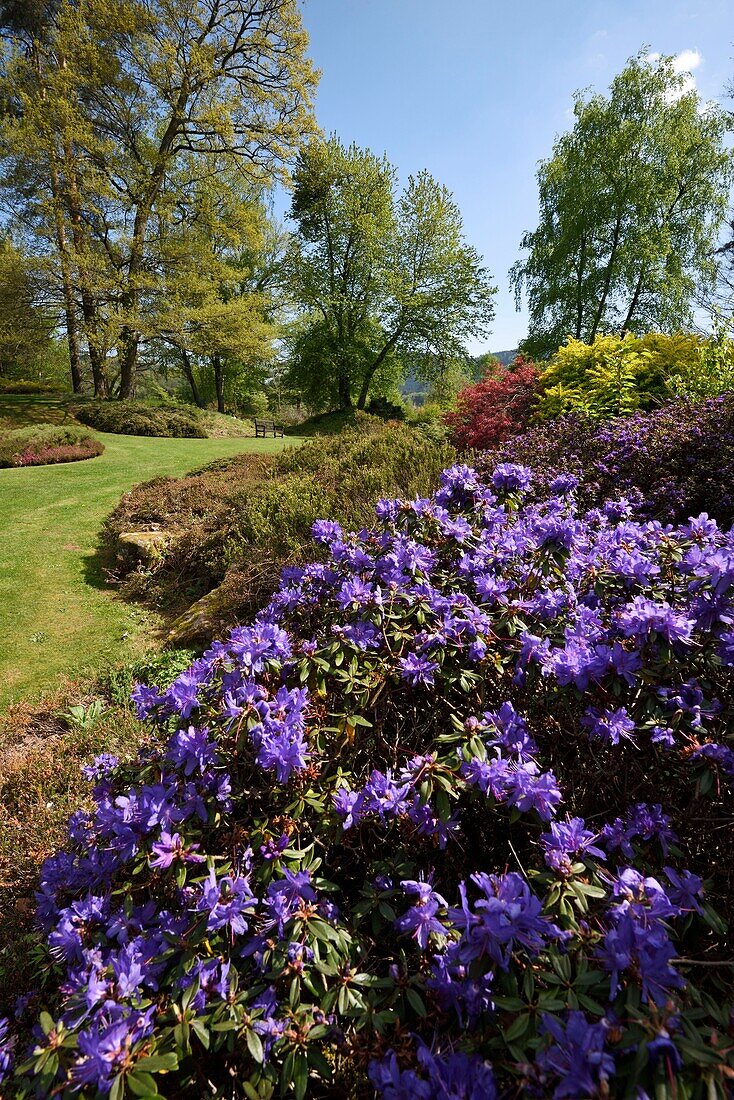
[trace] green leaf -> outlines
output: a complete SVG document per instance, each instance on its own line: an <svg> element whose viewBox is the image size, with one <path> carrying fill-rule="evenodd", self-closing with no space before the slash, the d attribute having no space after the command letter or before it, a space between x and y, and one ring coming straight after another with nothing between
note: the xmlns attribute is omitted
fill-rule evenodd
<svg viewBox="0 0 734 1100"><path fill-rule="evenodd" d="M294 1056L293 1063L293 1083L296 1100L304 1100L308 1086L309 1068L307 1056L303 1053L299 1053Z"/></svg>
<svg viewBox="0 0 734 1100"><path fill-rule="evenodd" d="M423 1000L415 989L409 988L406 993L406 997L413 1010L421 1017L426 1017L427 1011Z"/></svg>
<svg viewBox="0 0 734 1100"><path fill-rule="evenodd" d="M54 1020L47 1011L42 1011L39 1018L40 1025L45 1035L49 1034L55 1029L56 1025Z"/></svg>
<svg viewBox="0 0 734 1100"><path fill-rule="evenodd" d="M248 1028L246 1034L246 1041L248 1049L252 1057L258 1064L262 1064L264 1060L264 1052L262 1043L259 1035L253 1029Z"/></svg>
<svg viewBox="0 0 734 1100"><path fill-rule="evenodd" d="M503 1033L505 1039L507 1043L511 1043L525 1035L530 1025L531 1019L530 1014L524 1013L518 1016Z"/></svg>
<svg viewBox="0 0 734 1100"><path fill-rule="evenodd" d="M136 1070L128 1076L127 1081L128 1086L133 1095L140 1097L159 1096L156 1082L153 1076L147 1073Z"/></svg>
<svg viewBox="0 0 734 1100"><path fill-rule="evenodd" d="M123 1074L119 1074L114 1078L109 1095L109 1100L123 1100L125 1084Z"/></svg>
<svg viewBox="0 0 734 1100"><path fill-rule="evenodd" d="M199 977L198 976L185 991L182 998L182 1008L185 1013L192 1001L198 992L200 987Z"/></svg>
<svg viewBox="0 0 734 1100"><path fill-rule="evenodd" d="M191 1023L191 1028L198 1038L205 1049L209 1050L211 1039L210 1034L206 1024L202 1020L194 1019Z"/></svg>
<svg viewBox="0 0 734 1100"><path fill-rule="evenodd" d="M136 1072L143 1071L150 1073L165 1071L171 1071L178 1068L178 1056L172 1052L161 1055L155 1055L148 1057L141 1058L136 1064Z"/></svg>

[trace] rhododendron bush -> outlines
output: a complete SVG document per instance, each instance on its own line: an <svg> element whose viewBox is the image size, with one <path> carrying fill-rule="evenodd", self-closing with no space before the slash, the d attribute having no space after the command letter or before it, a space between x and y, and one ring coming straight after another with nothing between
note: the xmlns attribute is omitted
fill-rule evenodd
<svg viewBox="0 0 734 1100"><path fill-rule="evenodd" d="M253 624L235 629L165 690L139 684L135 706L156 732L135 768L101 757L90 771L95 806L71 819L69 848L44 864L38 901L49 947L7 1033L4 1069L20 1095L107 1096L383 1097L387 1100L513 1097L723 1097L734 1075L731 950L723 918L731 899L734 537L703 515L675 528L636 520L622 502L582 513L569 475L536 494L527 468L500 463L484 479L462 465L446 471L434 499L379 502L375 527L350 536L329 520L313 527L324 560L284 574L279 591ZM38 1019L30 1053L15 1029Z"/></svg>
<svg viewBox="0 0 734 1100"><path fill-rule="evenodd" d="M546 490L559 472L572 473L579 478L577 498L586 507L602 503L611 495L624 495L637 503L636 514L669 522L680 522L705 510L723 525L734 524L734 392L703 401L678 398L655 410L612 419L603 424L575 413L530 429L479 461L490 472L495 464L509 459L532 467L537 488Z"/></svg>

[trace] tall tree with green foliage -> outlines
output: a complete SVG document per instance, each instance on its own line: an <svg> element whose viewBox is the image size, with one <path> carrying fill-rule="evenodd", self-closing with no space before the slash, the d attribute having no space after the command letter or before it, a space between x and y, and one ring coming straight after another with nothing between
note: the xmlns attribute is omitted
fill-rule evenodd
<svg viewBox="0 0 734 1100"><path fill-rule="evenodd" d="M173 348L196 403L201 406L213 392L220 412L225 412L225 390L248 389L248 377L262 385L265 365L271 357L275 328L272 322L273 305L269 291L274 272L272 257L274 231L258 194L243 192L238 174L224 170L210 178L193 183L187 195L161 217L157 228L161 270L147 304L144 336L148 346Z"/></svg>
<svg viewBox="0 0 734 1100"><path fill-rule="evenodd" d="M685 91L685 75L675 72L672 57L655 58L643 52L631 59L611 85L609 96L576 94L574 128L556 140L551 158L541 163L538 173L540 216L538 228L523 235L522 246L529 254L510 270L519 305L524 290L530 311L529 333L522 350L538 358L553 354L568 335L591 343L599 332L671 332L690 323L693 299L699 285L710 283L715 275L714 248L726 207L731 173L731 158L724 145L725 115L712 105L702 103L695 90Z"/></svg>
<svg viewBox="0 0 734 1100"><path fill-rule="evenodd" d="M396 171L387 159L334 138L309 142L299 155L293 179L291 215L297 227L287 261L288 285L296 304L304 311L291 332L292 375L313 404L364 408L371 390L379 383L387 386L401 375L407 357L453 358L463 354L467 338L486 333L493 315L492 296L495 290L476 250L465 242L460 212L450 193L425 171L411 178L402 193L397 190Z"/></svg>
<svg viewBox="0 0 734 1100"><path fill-rule="evenodd" d="M0 238L0 378L15 378L34 379L52 347L54 317L45 300L43 272L17 249L9 238Z"/></svg>
<svg viewBox="0 0 734 1100"><path fill-rule="evenodd" d="M98 391L105 390L107 360L117 363L119 397L129 397L134 390L139 351L145 331L145 309L159 271L157 215L184 200L193 182L227 169L238 172L246 189L267 186L315 126L310 104L317 77L306 56L307 40L296 0L77 0L59 5L43 28L14 25L4 60L2 92L8 104L2 136L7 182L16 195L25 194L33 217L24 220L58 257L61 283L69 286L68 328L78 307Z"/></svg>

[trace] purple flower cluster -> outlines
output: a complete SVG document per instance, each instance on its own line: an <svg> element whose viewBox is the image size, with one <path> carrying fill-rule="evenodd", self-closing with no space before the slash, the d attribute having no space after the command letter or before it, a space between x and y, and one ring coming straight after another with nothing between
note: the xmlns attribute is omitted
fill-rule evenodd
<svg viewBox="0 0 734 1100"><path fill-rule="evenodd" d="M480 1058L457 1052L442 1056L432 1053L424 1044L418 1048L417 1057L419 1070L406 1069L401 1071L395 1054L392 1050L380 1061L371 1061L369 1069L369 1079L382 1100L495 1100L497 1093L492 1067Z"/></svg>
<svg viewBox="0 0 734 1100"><path fill-rule="evenodd" d="M554 494L561 491L558 478L574 477L576 492L584 507L594 506L622 494L635 500L641 513L668 522L681 523L707 509L724 527L734 523L734 400L731 394L700 402L678 399L654 410L621 417L600 425L597 420L571 415L542 424L513 439L499 451L486 457L487 472L504 459L529 465L544 490Z"/></svg>
<svg viewBox="0 0 734 1100"><path fill-rule="evenodd" d="M436 921L435 914L444 900L428 890L397 925L402 930L411 927L427 932L423 940L416 937L425 949L428 933L440 931L442 936L455 935L442 952L433 956L429 984L445 1009L454 1009L463 1025L474 1026L480 1016L493 1010L493 979L496 968L508 970L513 953L521 952L534 959L551 943L562 944L568 936L542 913L542 903L519 874L511 872L503 875L474 874L471 878L472 885L480 892L478 898L471 903L466 884L460 884L461 907L449 909L446 920ZM422 911L424 904L430 909L429 919L424 918Z"/></svg>
<svg viewBox="0 0 734 1100"><path fill-rule="evenodd" d="M643 997L650 998L658 1005L665 1006L674 990L683 988L683 979L672 965L676 952L665 922L682 914L682 909L672 901L660 883L652 877L645 877L631 867L620 873L614 885L614 894L617 900L610 910L612 925L604 938L599 954L602 964L610 973L612 997L617 992L623 972L632 971L640 985Z"/></svg>
<svg viewBox="0 0 734 1100"><path fill-rule="evenodd" d="M613 1057L605 1048L607 1031L609 1026L606 1020L591 1024L583 1012L576 1010L568 1013L567 1019L563 1021L547 1013L543 1015L543 1030L551 1039L550 1045L541 1051L537 1061L537 1066L541 1074L558 1081L552 1093L554 1100L562 1100L567 1097L588 1097L604 1095L604 1091L614 1073L615 1065Z"/></svg>
<svg viewBox="0 0 734 1100"><path fill-rule="evenodd" d="M461 774L468 786L478 788L483 794L490 795L499 803L504 803L523 812L536 811L543 820L550 820L562 798L554 773L541 771L533 756L537 751L537 745L528 732L526 722L515 710L511 703L506 703L496 712L485 712L483 722L474 721L472 725L476 732L488 731L486 745L490 755L472 755L461 763Z"/></svg>
<svg viewBox="0 0 734 1100"><path fill-rule="evenodd" d="M457 821L451 817L443 821L429 801L423 799L416 788L433 764L434 757L415 757L408 767L404 768L396 779L389 770L385 773L375 769L363 787L355 792L344 786L339 787L333 797L334 807L345 831L357 825L367 818L372 817L384 822L403 819L411 823L419 836L435 837L441 849L445 847L448 839L457 828Z"/></svg>
<svg viewBox="0 0 734 1100"><path fill-rule="evenodd" d="M69 846L44 864L37 901L51 954L61 972L56 1023L74 1036L59 1054L41 1037L34 1052L41 1091L85 1090L104 1095L147 1065L172 1074L171 1089L185 1095L201 1085L190 1068L199 1058L222 1093L235 1072L288 1092L295 1078L325 1080L343 1060L350 1088L367 1059L348 1061L366 1035L384 1035L400 1020L391 1053L370 1063L369 1080L382 1097L491 1097L522 1076L529 1089L557 1097L611 1094L615 1073L634 1096L642 1074L683 1063L669 1037L690 1003L676 952L677 927L707 917L701 876L683 869L672 817L661 804L579 806L568 759L600 759L610 768L632 756L716 783L734 777L729 679L734 662L734 538L703 516L677 528L635 519L625 502L581 512L571 479L556 479L552 494L536 500L529 468L504 462L486 479L464 465L445 470L434 498L379 502L375 528L350 535L326 519L313 527L325 560L285 571L278 592L254 622L214 645L170 686L135 688L137 715L158 725L160 738L131 768L105 755L88 768L94 806L69 821ZM651 1039L648 1070L629 1053L642 1040L614 1021L639 1018ZM686 1021L689 1054L701 1013ZM504 1039L508 1012L521 1023Z"/></svg>

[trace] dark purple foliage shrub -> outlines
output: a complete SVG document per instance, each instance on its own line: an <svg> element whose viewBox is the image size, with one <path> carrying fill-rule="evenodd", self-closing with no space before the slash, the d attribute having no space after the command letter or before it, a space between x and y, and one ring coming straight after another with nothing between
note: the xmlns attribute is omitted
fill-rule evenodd
<svg viewBox="0 0 734 1100"><path fill-rule="evenodd" d="M559 473L573 473L578 479L579 501L591 507L613 496L626 495L644 505L644 513L665 522L680 522L705 510L726 527L734 522L734 394L727 394L698 403L682 399L673 401L652 412L640 412L602 424L573 414L532 428L485 458L482 465L490 470L496 461L518 461L533 468L538 486L545 489Z"/></svg>
<svg viewBox="0 0 734 1100"><path fill-rule="evenodd" d="M528 468L500 462L485 479L463 465L447 470L433 499L380 501L374 529L347 536L329 519L313 525L325 561L285 571L278 592L253 624L216 643L166 690L140 684L133 694L140 717L156 724L159 737L132 768L102 756L89 771L94 806L71 819L69 845L43 867L38 902L49 953L36 967L36 990L19 1005L20 1025L38 1020L30 1052L8 1034L0 1073L15 1053L18 1095L220 1097L382 1097L386 1100L436 1100L440 1098L724 1096L733 1073L731 944L718 913L731 899L734 666L734 537L705 516L674 528L636 520L617 502L586 512L577 506L572 476L537 497Z"/></svg>

